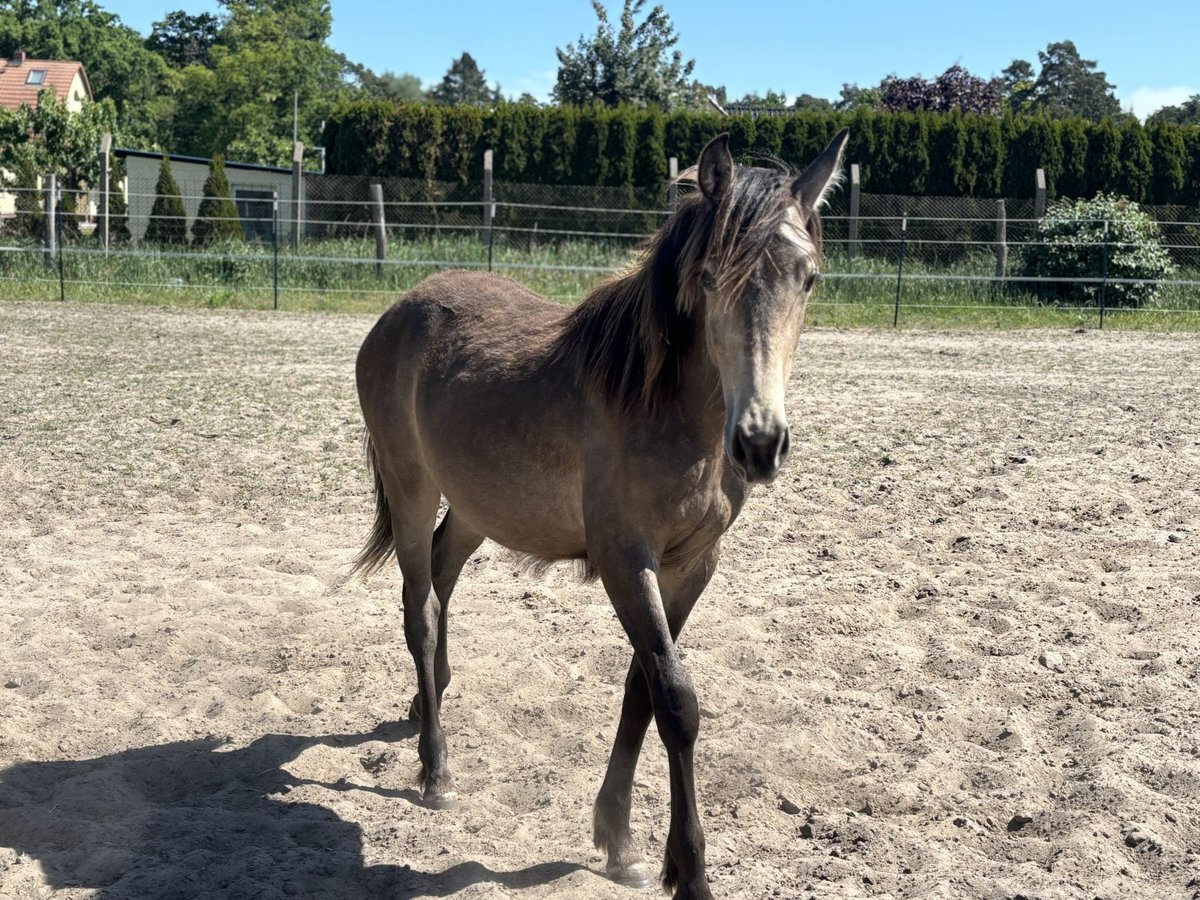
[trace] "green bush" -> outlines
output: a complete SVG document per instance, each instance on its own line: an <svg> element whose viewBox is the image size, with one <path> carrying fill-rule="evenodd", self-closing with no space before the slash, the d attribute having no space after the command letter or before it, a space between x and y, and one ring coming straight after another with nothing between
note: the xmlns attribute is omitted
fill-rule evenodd
<svg viewBox="0 0 1200 900"><path fill-rule="evenodd" d="M193 227L193 243L197 246L206 246L244 238L238 211L231 197L230 186L224 170L224 160L219 154L210 160L209 171L203 189L203 195Z"/></svg>
<svg viewBox="0 0 1200 900"><path fill-rule="evenodd" d="M144 237L146 242L163 246L179 246L187 244L187 227L186 216L179 188L172 175L168 158L163 154L159 176L155 189L156 197L151 209L150 218Z"/></svg>
<svg viewBox="0 0 1200 900"><path fill-rule="evenodd" d="M1042 222L1036 241L1024 249L1017 261L1014 274L1025 277L1065 278L1102 278L1107 273L1107 279L1164 279L1175 273L1175 265L1161 244L1158 224L1133 202L1123 197L1102 194L1091 200L1060 201L1052 205ZM1031 284L1018 282L1013 284L1014 289L1034 292L1049 302L1062 305L1099 305L1101 285L1096 283L1042 282ZM1151 304L1157 298L1160 288L1158 284L1110 284L1105 285L1105 307L1141 307Z"/></svg>

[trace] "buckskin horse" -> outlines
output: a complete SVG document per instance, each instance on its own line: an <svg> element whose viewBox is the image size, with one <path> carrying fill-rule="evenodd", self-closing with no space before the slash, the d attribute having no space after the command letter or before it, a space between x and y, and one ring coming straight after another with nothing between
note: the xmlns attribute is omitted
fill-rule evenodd
<svg viewBox="0 0 1200 900"><path fill-rule="evenodd" d="M803 173L734 164L727 134L710 141L686 179L697 183L628 271L601 285L571 310L500 276L464 271L444 271L420 283L382 315L361 346L356 372L376 501L375 523L355 569L369 574L395 554L401 571L404 631L418 681L409 716L419 723L420 784L426 803L445 806L454 793L439 708L451 675L446 648L449 599L465 562L486 538L537 561L578 560L602 582L633 649L615 742L594 810L594 843L607 852L607 874L627 884L648 881L629 827L633 773L652 717L669 757L671 809L661 880L676 898L711 898L704 870L704 840L695 798L693 754L699 723L697 694L675 647L680 630L716 568L721 537L738 515L753 484L774 480L790 449L784 395L805 312L823 261L820 207L837 180L848 131L843 130ZM443 495L449 508L436 523Z"/></svg>

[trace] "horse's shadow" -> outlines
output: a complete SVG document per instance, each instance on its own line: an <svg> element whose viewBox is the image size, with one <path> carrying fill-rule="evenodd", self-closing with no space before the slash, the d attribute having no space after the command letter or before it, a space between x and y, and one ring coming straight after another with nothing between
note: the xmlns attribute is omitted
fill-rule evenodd
<svg viewBox="0 0 1200 900"><path fill-rule="evenodd" d="M18 763L0 771L0 844L37 859L50 886L94 888L102 898L296 897L395 898L445 897L484 881L512 889L546 884L586 867L568 862L541 863L515 871L494 871L477 862L460 863L440 872L426 872L405 864L365 866L361 828L320 805L274 799L300 782L282 768L314 745L351 746L371 740L394 740L414 734L409 725L388 725L367 734L344 736L265 735L243 749L224 751L220 740L195 740L138 748L90 760ZM379 791L419 803L416 791Z"/></svg>

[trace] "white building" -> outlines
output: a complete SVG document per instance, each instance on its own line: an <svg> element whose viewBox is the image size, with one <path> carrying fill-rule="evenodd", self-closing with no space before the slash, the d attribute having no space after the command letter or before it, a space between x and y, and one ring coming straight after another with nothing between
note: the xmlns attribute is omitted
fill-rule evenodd
<svg viewBox="0 0 1200 900"><path fill-rule="evenodd" d="M234 162L225 162L224 167L247 239L272 240L274 199L278 198L278 215L279 241L290 239L296 211L293 205L292 169ZM142 240L148 226L163 154L129 149L116 149L115 155L124 161L129 230L134 242ZM203 187L208 175L209 159L167 154L172 174L179 188L188 222L189 235L203 196Z"/></svg>

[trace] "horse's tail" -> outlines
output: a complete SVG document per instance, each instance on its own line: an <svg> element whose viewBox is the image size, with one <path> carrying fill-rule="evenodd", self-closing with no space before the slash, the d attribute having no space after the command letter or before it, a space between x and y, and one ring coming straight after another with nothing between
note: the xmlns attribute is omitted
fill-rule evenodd
<svg viewBox="0 0 1200 900"><path fill-rule="evenodd" d="M390 507L378 467L374 446L369 431L364 433L364 447L368 465L373 477L376 509L374 522L366 545L355 559L350 574L366 577L383 567L394 552L392 525Z"/></svg>

